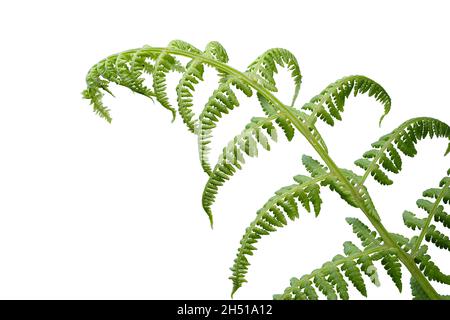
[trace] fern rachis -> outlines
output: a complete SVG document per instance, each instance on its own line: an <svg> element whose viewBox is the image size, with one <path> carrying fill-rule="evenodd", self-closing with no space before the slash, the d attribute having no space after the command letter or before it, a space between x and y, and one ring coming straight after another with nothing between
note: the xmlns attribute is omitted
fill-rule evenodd
<svg viewBox="0 0 450 320"><path fill-rule="evenodd" d="M361 293L367 294L355 259L360 262L362 272L372 276L370 259L380 260L399 288L401 284L398 275L401 262L412 275L411 285L415 293L435 300L441 297L429 282L432 269L434 277L444 281L426 255L426 251L421 244L423 240L433 240L445 249L448 239L430 226L432 219L447 221L439 202L446 201L449 188L448 180L442 184L438 194L428 191L437 199L425 220L414 220L411 215L405 215L409 224L420 224L422 233L413 239L390 233L386 229L364 183L370 175L383 185L393 183L385 171L397 174L401 169L401 153L411 157L417 153L414 146L421 138L438 136L450 139L450 128L443 122L430 118L416 118L407 121L372 145L373 149L368 151L354 163L365 170L363 176L338 166L333 160L317 127L318 119L333 127L335 120L342 120L345 101L351 93L371 95L385 107L380 122L392 107L390 97L378 83L364 76L348 76L334 82L299 109L293 107L298 95L302 78L296 57L285 49L272 49L267 51L250 64L246 72L241 72L227 65L228 56L224 48L217 42L210 42L204 52L185 42L176 40L166 47L146 47L127 51L104 59L92 68L87 77L87 88L83 93L85 98L90 99L96 113L110 122L109 109L102 104L103 91L109 93L108 84L113 82L158 101L175 116L176 109L169 103L165 78L168 72L176 71L182 74L177 90L178 111L190 131L198 136L198 145L202 167L209 177L203 195L203 206L212 223L212 206L221 185L231 178L235 171L242 168L245 156L257 156L257 145L268 148L268 136L275 140L275 125L280 127L290 142L295 131L299 132L313 148L323 163L306 156L302 160L309 174L295 177L296 184L280 189L261 209L243 237L233 269L233 294L245 281L245 275L250 264L245 256L252 254L259 238L275 231L300 215L302 209L320 211L320 188L326 186L335 191L350 205L359 208L370 222L375 230L367 233L368 227L355 220L349 220L363 242L365 249L361 250L351 243L344 245L345 257L340 255L296 284L295 291L299 298L316 297L313 285L329 298L348 298L346 278L355 285ZM220 119L239 105L235 90L243 91L248 97L256 95L267 118L254 118L250 124L223 149L223 153L214 167L209 164L208 153L213 128ZM203 80L204 66L213 67L219 74L220 82L200 115L195 115L192 109L192 97L197 83ZM287 67L290 71L296 87L290 105L284 104L274 95L277 89L274 77L278 67ZM145 71L153 76L153 90L144 85L142 75ZM178 61L177 56L192 59L184 66Z"/></svg>

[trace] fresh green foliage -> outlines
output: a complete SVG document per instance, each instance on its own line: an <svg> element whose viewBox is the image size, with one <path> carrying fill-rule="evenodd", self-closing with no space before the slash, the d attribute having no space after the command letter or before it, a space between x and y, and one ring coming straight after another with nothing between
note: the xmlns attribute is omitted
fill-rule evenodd
<svg viewBox="0 0 450 320"><path fill-rule="evenodd" d="M410 287L414 299L447 299L448 296L437 293L431 283L435 282L450 285L450 278L432 260L424 241L428 242L440 249L450 251L450 240L447 234L450 227L450 217L443 208L450 203L450 170L437 187L426 190L416 204L425 213L421 215L408 211L403 212L403 224L419 233L411 237L387 231L364 183L370 175L382 185L392 185L391 174L398 174L402 168L402 154L413 158L417 153L416 144L422 139L437 137L450 141L450 127L440 120L424 117L410 119L372 144L372 148L355 161L356 166L363 169L364 173L360 175L347 168L340 168L329 155L327 146L316 125L318 119L331 126L343 118L344 106L349 97L364 94L372 97L382 105L384 110L379 123L391 110L391 98L381 85L365 76L357 75L348 76L335 81L299 108L295 107L302 80L302 76L297 59L289 50L278 48L268 50L251 63L245 71L241 72L227 65L229 58L223 46L217 42L209 42L203 51L184 41L174 40L165 47L143 47L112 55L94 65L88 72L83 97L89 100L95 113L111 123L110 111L101 101L105 92L112 94L109 87L111 83L126 87L132 91L156 100L175 117L178 112L190 132L197 136L200 163L208 178L202 195L202 204L212 226L213 220L212 208L222 185L232 178L235 172L243 168L246 157L257 157L260 149L270 150L270 143L277 142L280 128L287 141L291 141L297 131L312 146L320 160L304 155L301 160L306 171L294 177L294 183L280 189L258 210L254 219L246 229L231 268L232 295L244 284L250 267L250 257L255 253L259 240L285 226L307 212L319 215L322 202L321 191L324 186L336 193L350 206L360 209L371 226L356 218L345 219L362 244L358 245L348 241L343 244L343 252L310 273L298 278L293 278L283 294L275 295L274 299L350 299L349 287L353 286L363 297L368 295L368 282L379 286L378 269L381 265L399 290L404 289L402 275L406 268L410 276ZM215 163L210 162L209 156L214 130L222 118L241 105L237 92L247 97L256 97L265 116L252 118L242 131L229 141ZM193 104L196 85L203 81L206 67L215 69L219 77L218 84L200 113L195 115ZM275 75L281 67L290 71L294 90L290 104L282 103L275 95L278 90ZM177 107L172 106L166 79L170 72L180 72L180 79L175 91ZM152 76L152 86L145 85L145 74ZM186 64L180 58L189 58ZM450 152L449 142L445 155Z"/></svg>

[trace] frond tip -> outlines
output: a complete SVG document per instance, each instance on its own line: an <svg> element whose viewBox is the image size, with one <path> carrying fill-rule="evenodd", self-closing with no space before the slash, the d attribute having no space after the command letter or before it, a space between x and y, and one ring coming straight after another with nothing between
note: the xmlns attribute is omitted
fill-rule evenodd
<svg viewBox="0 0 450 320"><path fill-rule="evenodd" d="M384 106L384 112L379 121L379 125L391 109L391 98L381 85L369 78L359 75L352 75L340 79L326 87L320 94L314 97L301 108L310 113L308 123L313 126L318 118L333 127L335 120L342 120L341 114L344 110L345 101L353 91L354 96L361 94L368 93L369 96L372 96Z"/></svg>

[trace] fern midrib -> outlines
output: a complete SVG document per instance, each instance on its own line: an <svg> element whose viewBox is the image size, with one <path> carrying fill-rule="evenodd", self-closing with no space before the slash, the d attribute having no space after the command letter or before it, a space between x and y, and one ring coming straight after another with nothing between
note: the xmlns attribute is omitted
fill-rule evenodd
<svg viewBox="0 0 450 320"><path fill-rule="evenodd" d="M443 199L445 195L447 190L450 186L450 179L447 179L438 196L435 201L431 210L424 225L418 238L412 250L411 254L414 258L416 256L422 242L425 237L428 230L436 212L440 205L440 203Z"/></svg>
<svg viewBox="0 0 450 320"><path fill-rule="evenodd" d="M148 47L146 51L158 53L164 52L182 56L194 59L199 59L207 64L239 78L243 79L246 83L260 93L286 116L307 140L316 151L335 176L343 183L352 194L358 203L360 208L381 236L385 244L396 250L399 258L431 299L440 299L439 295L434 289L415 263L412 257L407 254L397 245L388 232L378 219L374 218L366 206L358 191L344 176L338 167L319 143L311 134L307 126L298 119L288 106L285 105L268 90L254 81L244 73L216 60L197 54L177 49L160 47ZM133 52L139 49L134 49L125 52Z"/></svg>

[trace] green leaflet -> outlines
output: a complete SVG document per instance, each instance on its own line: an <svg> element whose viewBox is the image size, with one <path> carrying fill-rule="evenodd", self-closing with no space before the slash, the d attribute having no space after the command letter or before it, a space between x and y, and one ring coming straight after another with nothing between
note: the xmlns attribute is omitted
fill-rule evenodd
<svg viewBox="0 0 450 320"><path fill-rule="evenodd" d="M277 142L277 132L275 126L273 125L274 117L266 118L261 118L254 117L251 121L240 134L233 138L222 151L217 163L210 174L202 195L202 205L209 218L212 226L213 216L211 207L215 201L219 188L228 180L233 176L236 171L241 168L245 161L244 155L252 157L258 156L258 146L270 151L270 140Z"/></svg>
<svg viewBox="0 0 450 320"><path fill-rule="evenodd" d="M90 69L86 77L87 88L83 92L83 97L89 100L95 113L110 123L112 119L109 110L103 103L102 100L105 91L112 94L108 87L111 82L128 88L134 92L144 95L151 98L155 96L154 92L143 84L144 80L143 73L153 73L153 66L150 61L156 59L157 55L147 51L147 47L112 55L100 61Z"/></svg>
<svg viewBox="0 0 450 320"><path fill-rule="evenodd" d="M257 213L257 217L255 219L246 230L240 244L233 266L231 267L232 273L231 279L233 283L232 296L246 281L245 277L248 271L250 264L247 257L257 250L255 246L261 237L269 234L286 225L288 221L297 219L300 215L299 204L308 212L314 211L316 216L319 214L322 201L320 195L320 187L318 183L326 178L327 174L322 176L313 178L307 176L299 175L294 177L296 184L291 185L284 187L277 191L273 197L269 199Z"/></svg>
<svg viewBox="0 0 450 320"><path fill-rule="evenodd" d="M416 280L412 277L411 277L410 281L410 285L414 301L415 300L429 300L428 296L426 294Z"/></svg>
<svg viewBox="0 0 450 320"><path fill-rule="evenodd" d="M200 156L200 161L203 169L209 176L213 172L208 159L213 130L222 116L240 105L230 85L232 85L244 93L249 98L252 94L252 88L238 77L227 75L223 77L219 87L210 98L199 117L198 140L198 144ZM286 65L290 70L295 83L295 91L293 100L294 102L299 92L301 81L301 76L299 67L296 59L288 50L275 48L267 51L253 62L246 71L246 75L257 84L271 91L277 91L275 84L274 75L277 71L277 65L282 67ZM283 128L288 139L291 140L294 133L292 126L286 118L279 114L275 121ZM269 102L263 103L261 94L259 96L263 109L269 117L276 114L277 110L269 110Z"/></svg>
<svg viewBox="0 0 450 320"><path fill-rule="evenodd" d="M346 100L352 92L356 95L361 94L368 93L369 96L372 96L384 106L384 112L379 121L381 123L384 117L389 113L391 106L391 100L387 92L376 82L364 76L356 75L352 75L340 79L326 87L320 94L314 97L302 107L303 110L311 112L310 113L308 121L311 125L314 125L318 118L333 127L334 123L334 120L342 120L341 114L344 110L344 105Z"/></svg>
<svg viewBox="0 0 450 320"><path fill-rule="evenodd" d="M390 133L379 138L376 142L372 143L372 149L364 153L362 158L355 161L355 164L365 170L362 180L362 184L370 174L376 181L383 185L389 185L393 183L386 172L390 172L396 174L400 172L402 168L402 160L400 154L401 153L413 158L417 153L415 146L417 142L426 138L441 137L446 138L449 142L446 154L450 151L450 127L446 124L436 119L422 117L420 118L414 118L407 121Z"/></svg>
<svg viewBox="0 0 450 320"><path fill-rule="evenodd" d="M221 83L211 96L199 117L198 144L200 159L203 170L209 175L211 174L212 170L208 157L210 150L209 144L211 143L212 135L212 130L216 127L219 120L223 115L228 113L240 104L234 92L233 87L240 90L249 98L252 94L252 89L244 82L240 78L229 77L225 82Z"/></svg>
<svg viewBox="0 0 450 320"><path fill-rule="evenodd" d="M291 105L294 105L299 93L300 89L302 76L300 70L297 60L293 54L286 49L278 48L274 48L266 51L248 66L246 73L259 84L270 91L277 92L276 83L273 75L277 73L277 65L281 67L286 67L291 71L291 75L295 86L294 93Z"/></svg>
<svg viewBox="0 0 450 320"><path fill-rule="evenodd" d="M178 106L178 110L184 122L190 131L194 133L196 129L197 120L193 111L192 112L193 104L193 93L195 90L195 85L204 80L203 79L205 64L201 58L194 58L187 64L186 69L181 78L176 88ZM204 53L197 49L191 49L191 51L203 56L225 63L228 62L228 56L225 50L221 44L215 41L207 43Z"/></svg>

